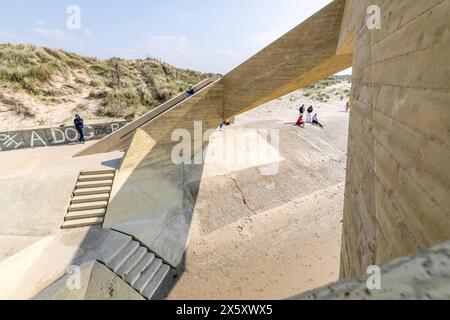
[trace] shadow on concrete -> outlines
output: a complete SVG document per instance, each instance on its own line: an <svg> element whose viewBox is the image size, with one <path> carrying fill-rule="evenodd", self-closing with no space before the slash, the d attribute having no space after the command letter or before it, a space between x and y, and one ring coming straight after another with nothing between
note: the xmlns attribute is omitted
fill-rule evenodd
<svg viewBox="0 0 450 320"><path fill-rule="evenodd" d="M119 158L111 160L102 162L101 165L115 169L119 168L119 167L121 163L123 158Z"/></svg>

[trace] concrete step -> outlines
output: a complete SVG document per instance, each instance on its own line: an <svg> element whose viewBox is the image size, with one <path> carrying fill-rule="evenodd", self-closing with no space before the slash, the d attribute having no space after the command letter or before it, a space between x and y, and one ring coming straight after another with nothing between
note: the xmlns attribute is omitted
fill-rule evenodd
<svg viewBox="0 0 450 320"><path fill-rule="evenodd" d="M110 174L115 174L116 169L108 169L104 168L106 169L90 169L81 171L80 174L81 175L85 176L90 175Z"/></svg>
<svg viewBox="0 0 450 320"><path fill-rule="evenodd" d="M170 268L167 274L160 285L158 286L157 290L150 299L153 300L165 300L169 294L172 290L172 289L175 284L177 277L177 271L173 268L169 266Z"/></svg>
<svg viewBox="0 0 450 320"><path fill-rule="evenodd" d="M144 256L147 252L147 249L144 247L140 247L134 254L120 267L116 273L121 277L124 278L139 262Z"/></svg>
<svg viewBox="0 0 450 320"><path fill-rule="evenodd" d="M92 188L76 189L74 192L74 196L82 196L100 194L110 194L112 188L109 186L105 187L96 187Z"/></svg>
<svg viewBox="0 0 450 320"><path fill-rule="evenodd" d="M76 186L76 190L81 189L91 188L106 187L111 187L113 184L113 180L109 179L105 180L92 181L82 182L77 182Z"/></svg>
<svg viewBox="0 0 450 320"><path fill-rule="evenodd" d="M103 209L107 207L108 203L107 201L101 201L97 202L83 203L75 204L71 204L68 210L68 212L83 211L99 209Z"/></svg>
<svg viewBox="0 0 450 320"><path fill-rule="evenodd" d="M99 174L97 175L80 175L78 179L79 182L98 181L103 180L110 180L114 178L114 174Z"/></svg>
<svg viewBox="0 0 450 320"><path fill-rule="evenodd" d="M74 228L85 227L89 226L100 225L104 222L104 218L100 217L97 218L90 218L73 220L65 221L62 226L61 228L64 229Z"/></svg>
<svg viewBox="0 0 450 320"><path fill-rule="evenodd" d="M81 219L93 218L104 217L106 213L106 209L104 208L102 209L96 209L92 210L78 211L70 212L66 215L65 220L67 221Z"/></svg>
<svg viewBox="0 0 450 320"><path fill-rule="evenodd" d="M160 259L154 259L153 261L148 267L142 274L141 276L136 282L133 286L136 290L142 294L145 289L151 280L155 275L161 266L162 264L162 260Z"/></svg>
<svg viewBox="0 0 450 320"><path fill-rule="evenodd" d="M118 269L137 251L140 246L140 245L137 241L133 241L127 245L117 256L113 259L108 267L114 271L114 273L117 273Z"/></svg>
<svg viewBox="0 0 450 320"><path fill-rule="evenodd" d="M150 300L154 295L166 277L170 270L169 266L165 264L162 264L161 266L148 284L147 286L142 293L143 296Z"/></svg>
<svg viewBox="0 0 450 320"><path fill-rule="evenodd" d="M142 274L153 261L155 259L155 255L151 252L147 252L144 256L138 263L125 277L125 281L129 283L129 284L133 286L139 278L140 278Z"/></svg>
<svg viewBox="0 0 450 320"><path fill-rule="evenodd" d="M72 204L89 203L103 201L108 201L110 197L110 194L108 193L104 194L99 194L80 196L76 196L72 198L71 202Z"/></svg>
<svg viewBox="0 0 450 320"><path fill-rule="evenodd" d="M108 230L107 233L106 239L99 249L98 260L107 266L110 265L112 260L128 245L133 241L132 237L112 230Z"/></svg>

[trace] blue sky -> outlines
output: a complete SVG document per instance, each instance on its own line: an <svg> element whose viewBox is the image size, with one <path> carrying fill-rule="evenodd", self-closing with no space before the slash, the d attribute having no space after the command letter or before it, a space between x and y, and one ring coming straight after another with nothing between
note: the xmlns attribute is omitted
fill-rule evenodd
<svg viewBox="0 0 450 320"><path fill-rule="evenodd" d="M143 58L147 55L160 58L176 66L208 72L226 73L279 37L293 28L330 2L332 0L208 0L89 0L42 0L38 1L22 0L3 1L0 13L0 43L30 43L64 49L86 55L107 58L114 56L126 58ZM81 11L81 29L70 30L67 26L67 21L70 15L66 12L69 5L77 5Z"/></svg>

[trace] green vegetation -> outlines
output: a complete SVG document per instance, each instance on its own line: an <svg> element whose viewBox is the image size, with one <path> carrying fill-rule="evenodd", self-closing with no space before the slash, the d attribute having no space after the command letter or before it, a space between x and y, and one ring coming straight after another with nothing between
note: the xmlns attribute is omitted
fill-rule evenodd
<svg viewBox="0 0 450 320"><path fill-rule="evenodd" d="M332 96L338 96L341 101L346 97L350 97L352 91L348 89L341 89L336 85L346 82L351 83L351 76L333 76L326 79L322 80L317 83L310 85L306 86L303 90L303 96L311 98L317 101L325 103L329 101Z"/></svg>
<svg viewBox="0 0 450 320"><path fill-rule="evenodd" d="M157 59L148 58L141 60L127 60L116 58L105 60L81 56L73 53L30 45L20 45L0 44L0 88L7 88L17 92L23 92L34 97L45 104L61 103L67 96L74 95L80 96L84 92L88 92L87 97L97 105L97 116L132 118L142 114L182 92L191 84L195 84L213 75L177 68ZM19 114L24 114L24 110L18 110Z"/></svg>

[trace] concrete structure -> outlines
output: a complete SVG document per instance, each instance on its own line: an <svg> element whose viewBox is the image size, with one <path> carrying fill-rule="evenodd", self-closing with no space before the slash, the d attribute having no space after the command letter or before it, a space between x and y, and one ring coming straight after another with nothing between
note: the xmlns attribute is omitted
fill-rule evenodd
<svg viewBox="0 0 450 320"><path fill-rule="evenodd" d="M380 288L369 290L367 283L371 285L376 285L376 281L367 275L359 278L350 278L298 296L293 298L299 300L401 300L450 300L450 242L441 244L403 258L397 259L387 264L381 268Z"/></svg>
<svg viewBox="0 0 450 320"><path fill-rule="evenodd" d="M65 229L97 225L101 225L103 223L111 192L116 170L114 169L92 169L81 171L74 189L73 195L61 228Z"/></svg>
<svg viewBox="0 0 450 320"><path fill-rule="evenodd" d="M449 118L446 103L449 99L448 21L445 14L450 4L447 0L425 1L412 5L407 1L345 1L337 0L194 97L141 127L154 143L145 150L138 150L140 161L130 170L121 170L122 179L116 189L107 220L107 226L133 234L162 254L175 265L181 261L186 232L189 228L190 208L195 201L186 194L183 167L171 165L170 152L174 146L169 137L175 128L186 128L192 133L193 121L203 121L203 132L216 126L223 120L353 65L353 89L342 263L342 276L353 276L363 273L366 267L375 263L382 264L396 257L403 256L450 238L449 202L448 198L450 175L447 163L450 158L448 128ZM369 29L367 22L369 5L378 5L381 10L381 30ZM84 152L111 151L116 148L101 142ZM148 220L150 228L141 227Z"/></svg>
<svg viewBox="0 0 450 320"><path fill-rule="evenodd" d="M347 0L341 35L349 34L354 46L352 109L350 123L342 256L342 277L357 276L365 273L367 267L373 264L382 265L395 258L404 256L444 241L450 238L450 144L450 115L448 105L450 98L450 32L450 22L447 14L450 9L450 0L418 1L357 1ZM354 13L363 12L372 4L381 8L381 30L368 30L363 16Z"/></svg>
<svg viewBox="0 0 450 320"><path fill-rule="evenodd" d="M388 262L450 239L450 171L449 120L448 103L450 99L449 12L450 0L411 1L405 0L335 0L329 5L219 80L206 82L194 96L170 102L78 154L83 156L120 150L126 151L113 186L104 226L130 236L169 265L181 270L203 168L201 164L177 164L172 161L172 152L179 142L173 134L176 129L184 129L183 133L193 147L187 156L198 160L211 133L224 120L347 68L353 66L352 112L350 121L341 276L361 276L369 266ZM372 28L367 22L369 5L379 6L381 29ZM443 245L436 258L448 256L448 245ZM448 291L445 287L441 293L430 297L445 297ZM377 20L377 11L370 11L369 18ZM357 298L359 287L351 284ZM436 276L448 279L448 274L444 272ZM199 121L203 123L198 129L194 123ZM413 256L413 264L422 260ZM398 297L386 293L384 297Z"/></svg>
<svg viewBox="0 0 450 320"><path fill-rule="evenodd" d="M79 139L79 134L74 126L63 127L45 128L30 130L21 130L9 132L0 132L0 151L4 151L15 150L25 148L29 148L53 146L77 143ZM85 126L85 138L89 141L99 140L125 126L129 122L123 121L104 124L94 124Z"/></svg>

